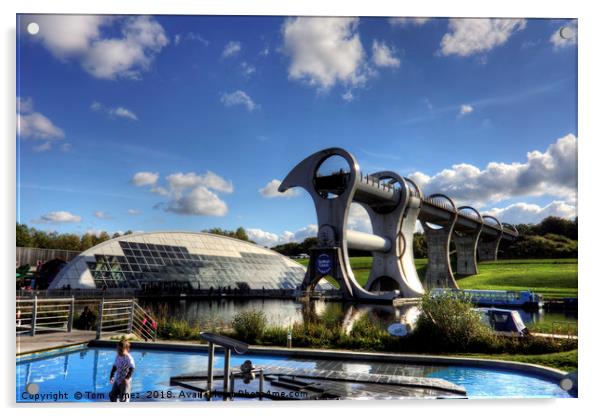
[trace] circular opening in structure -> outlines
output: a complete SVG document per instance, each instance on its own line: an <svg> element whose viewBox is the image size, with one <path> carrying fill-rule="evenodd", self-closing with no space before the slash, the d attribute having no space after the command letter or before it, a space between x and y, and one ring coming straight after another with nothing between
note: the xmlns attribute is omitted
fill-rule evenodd
<svg viewBox="0 0 602 416"><path fill-rule="evenodd" d="M315 189L323 199L332 199L341 195L346 189L349 183L351 170L348 162L342 156L336 155L332 155L321 162L316 171L313 178Z"/></svg>
<svg viewBox="0 0 602 416"><path fill-rule="evenodd" d="M438 225L433 223L427 222L423 222L423 227L425 226L429 228L430 229L437 230L443 228L441 225Z"/></svg>

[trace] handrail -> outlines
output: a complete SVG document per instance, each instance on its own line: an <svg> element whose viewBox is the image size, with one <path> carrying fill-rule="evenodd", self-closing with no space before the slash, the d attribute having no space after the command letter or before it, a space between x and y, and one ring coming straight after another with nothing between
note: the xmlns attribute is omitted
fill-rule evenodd
<svg viewBox="0 0 602 416"><path fill-rule="evenodd" d="M97 328L97 339L101 337L103 332L133 334L145 341L152 340L156 340L157 332L157 321L133 299L104 301L104 298L99 305L99 318Z"/></svg>

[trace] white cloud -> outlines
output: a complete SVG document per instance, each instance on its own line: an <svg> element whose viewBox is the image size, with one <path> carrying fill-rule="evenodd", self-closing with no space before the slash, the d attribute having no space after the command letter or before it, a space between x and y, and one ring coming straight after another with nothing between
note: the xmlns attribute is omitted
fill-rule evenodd
<svg viewBox="0 0 602 416"><path fill-rule="evenodd" d="M558 50L567 47L576 45L578 36L577 31L577 21L574 20L567 24L559 27L554 31L550 37L550 42L554 45L554 49Z"/></svg>
<svg viewBox="0 0 602 416"><path fill-rule="evenodd" d="M47 141L33 147L34 151L39 152L44 152L52 149L52 142L48 141Z"/></svg>
<svg viewBox="0 0 602 416"><path fill-rule="evenodd" d="M226 44L226 45L222 53L222 58L227 58L232 57L236 55L241 51L242 47L241 43L237 41L231 41Z"/></svg>
<svg viewBox="0 0 602 416"><path fill-rule="evenodd" d="M396 68L400 66L400 60L394 56L395 50L384 43L374 40L372 46L372 59L374 64L379 67L391 67Z"/></svg>
<svg viewBox="0 0 602 416"><path fill-rule="evenodd" d="M253 101L243 90L238 90L231 93L223 93L220 100L226 107L230 107L240 105L246 107L248 111L252 111L261 107Z"/></svg>
<svg viewBox="0 0 602 416"><path fill-rule="evenodd" d="M365 55L357 28L359 19L355 18L299 17L286 19L282 27L284 42L284 51L290 58L290 64L288 70L289 78L307 83L322 90L328 90L338 82L348 87L362 85L370 74L364 59Z"/></svg>
<svg viewBox="0 0 602 416"><path fill-rule="evenodd" d="M133 120L138 120L137 115L130 110L129 110L123 107L119 107L113 110L112 113L113 114L118 117L127 118Z"/></svg>
<svg viewBox="0 0 602 416"><path fill-rule="evenodd" d="M243 75L248 76L249 76L256 72L256 68L252 65L246 62L242 62L241 66L242 68Z"/></svg>
<svg viewBox="0 0 602 416"><path fill-rule="evenodd" d="M138 186L150 186L150 191L166 198L166 202L157 204L156 207L162 207L165 211L185 215L201 215L224 216L228 211L227 205L215 192L226 193L233 193L233 186L231 182L208 170L205 174L187 173L174 173L166 177L167 187L158 186L159 173L145 172L139 172L132 178L132 183Z"/></svg>
<svg viewBox="0 0 602 416"><path fill-rule="evenodd" d="M550 145L545 152L536 151L528 152L526 162L502 163L491 161L483 171L475 166L464 163L455 165L430 176L418 171L409 175L421 187L424 194L443 193L456 200L457 204L469 204L477 207L513 197L526 196L540 196L545 195L561 197L570 202L575 201L577 188L577 138L572 134L568 134Z"/></svg>
<svg viewBox="0 0 602 416"><path fill-rule="evenodd" d="M349 90L342 94L341 97L342 99L348 102L350 102L354 100L354 96L352 92Z"/></svg>
<svg viewBox="0 0 602 416"><path fill-rule="evenodd" d="M466 104L462 104L460 107L459 114L457 114L461 117L468 114L472 113L474 110L473 106Z"/></svg>
<svg viewBox="0 0 602 416"><path fill-rule="evenodd" d="M184 41L191 41L198 42L204 45L205 46L209 46L210 42L204 38L198 33L193 32L189 32L185 34L176 34L174 37L174 43L176 46L181 44Z"/></svg>
<svg viewBox="0 0 602 416"><path fill-rule="evenodd" d="M368 213L364 207L357 203L352 203L350 208L349 215L347 221L347 228L354 230L363 232L372 233L372 227L370 219Z"/></svg>
<svg viewBox="0 0 602 416"><path fill-rule="evenodd" d="M248 235L251 240L262 246L272 247L276 245L294 242L300 242L309 237L316 237L318 229L317 225L312 224L299 229L294 232L289 231L285 231L280 234L273 233L255 228L250 228L246 229Z"/></svg>
<svg viewBox="0 0 602 416"><path fill-rule="evenodd" d="M259 193L265 198L270 198L285 197L287 198L297 196L298 192L293 188L291 188L286 191L282 193L277 190L280 185L282 181L275 179L273 179L266 184L263 188L259 189Z"/></svg>
<svg viewBox="0 0 602 416"><path fill-rule="evenodd" d="M151 172L136 172L130 181L136 186L141 186L156 185L159 178L159 174Z"/></svg>
<svg viewBox="0 0 602 416"><path fill-rule="evenodd" d="M427 17L393 17L388 19L390 25L394 27L420 26L423 25L431 19Z"/></svg>
<svg viewBox="0 0 602 416"><path fill-rule="evenodd" d="M103 211L96 211L93 213L96 218L106 220L110 220L114 218L107 213Z"/></svg>
<svg viewBox="0 0 602 416"><path fill-rule="evenodd" d="M72 223L81 222L82 217L71 213L67 211L56 211L45 214L36 219L32 220L33 223L50 223L54 224L63 223Z"/></svg>
<svg viewBox="0 0 602 416"><path fill-rule="evenodd" d="M90 109L93 111L101 113L105 113L111 117L117 117L129 119L135 121L139 120L138 119L137 115L132 111L124 107L120 106L116 108L108 107L99 102L95 101L91 104Z"/></svg>
<svg viewBox="0 0 602 416"><path fill-rule="evenodd" d="M137 209L133 209L131 208L127 210L127 213L130 215L140 215L141 213L141 211Z"/></svg>
<svg viewBox="0 0 602 416"><path fill-rule="evenodd" d="M65 134L64 130L54 124L49 118L42 114L34 111L32 98L23 99L17 96L17 133L20 139L28 139L43 140L43 142L34 146L33 150L37 152L44 152L52 149L53 142L57 140L61 140L65 138Z"/></svg>
<svg viewBox="0 0 602 416"><path fill-rule="evenodd" d="M449 32L445 34L441 40L440 47L440 53L445 56L450 55L467 56L478 53L484 53L496 47L504 44L512 34L525 28L526 24L526 19L498 19L476 18L453 18L449 20Z"/></svg>
<svg viewBox="0 0 602 416"><path fill-rule="evenodd" d="M45 139L63 139L65 135L64 131L60 128L53 124L53 122L41 113L34 112L27 114L18 114L17 126L20 137L24 138Z"/></svg>
<svg viewBox="0 0 602 416"><path fill-rule="evenodd" d="M215 193L202 186L197 186L188 193L173 198L169 201L165 210L171 212L182 215L213 216L224 216L228 212L228 208L225 202L220 199Z"/></svg>
<svg viewBox="0 0 602 416"><path fill-rule="evenodd" d="M149 69L155 57L169 42L163 28L153 17L145 16L118 17L86 15L36 15L35 20L40 26L40 31L36 37L54 56L61 60L77 60L88 73L97 78L104 79L129 78L139 78L141 73ZM103 37L103 29L106 35L107 30L115 31L116 26L120 35L113 37Z"/></svg>
<svg viewBox="0 0 602 416"><path fill-rule="evenodd" d="M179 172L170 175L166 178L170 187L171 191L178 193L183 191L185 189L200 186L220 192L227 193L233 193L233 185L231 181L226 180L213 172L207 171L206 173L199 175L193 172L186 173L186 174Z"/></svg>
<svg viewBox="0 0 602 416"><path fill-rule="evenodd" d="M501 221L513 224L536 224L548 216L552 216L570 219L574 218L577 214L575 206L564 201L553 201L547 205L543 206L521 202L513 204L503 208L492 208L483 214L491 215L497 218Z"/></svg>
<svg viewBox="0 0 602 416"><path fill-rule="evenodd" d="M17 102L17 112L20 113L29 113L33 111L33 101L31 97L25 98L19 97L18 96L16 100Z"/></svg>

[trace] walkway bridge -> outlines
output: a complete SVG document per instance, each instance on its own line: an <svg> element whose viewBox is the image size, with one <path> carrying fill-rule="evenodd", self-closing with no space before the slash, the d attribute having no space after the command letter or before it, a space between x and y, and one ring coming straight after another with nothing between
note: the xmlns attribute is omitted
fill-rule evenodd
<svg viewBox="0 0 602 416"><path fill-rule="evenodd" d="M483 261L496 260L500 240L517 238L518 232L512 225L501 223L496 218L482 214L471 206L457 206L452 199L443 194L423 195L418 185L411 180L391 171L383 171L366 175L362 173L354 156L342 148L330 148L315 153L302 161L288 174L279 187L280 193L297 186L305 189L313 199L318 219L318 245L311 253L308 271L300 290L312 290L321 279L329 274L338 282L343 298L382 301L400 297L418 297L424 293L424 287L416 271L413 255L413 238L416 221L420 221L425 233L428 247L428 266L424 284L427 288L440 287L457 287L452 270L450 256L450 245L453 240L456 250L456 272L460 275L478 274L477 257ZM368 283L363 286L357 283L350 265L348 253L349 248L373 252L373 261ZM368 213L373 232L366 233L348 229L347 222L352 202L360 204ZM338 158L346 162L347 168L324 174L321 168L330 158Z"/></svg>

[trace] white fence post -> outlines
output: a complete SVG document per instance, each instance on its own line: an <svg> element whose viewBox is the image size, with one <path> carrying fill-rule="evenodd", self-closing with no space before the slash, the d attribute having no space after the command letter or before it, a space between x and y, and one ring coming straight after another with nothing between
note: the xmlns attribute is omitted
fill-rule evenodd
<svg viewBox="0 0 602 416"><path fill-rule="evenodd" d="M69 332L71 332L73 328L73 325L75 310L74 311L75 305L75 299L73 295L71 298L69 313L68 317L67 330Z"/></svg>
<svg viewBox="0 0 602 416"><path fill-rule="evenodd" d="M32 308L31 323L31 336L35 336L36 328L35 330L36 325L37 313L37 296L34 296Z"/></svg>
<svg viewBox="0 0 602 416"><path fill-rule="evenodd" d="M102 298L99 304L98 309L98 318L96 335L96 339L100 339L102 331L103 312L104 306L104 298Z"/></svg>

